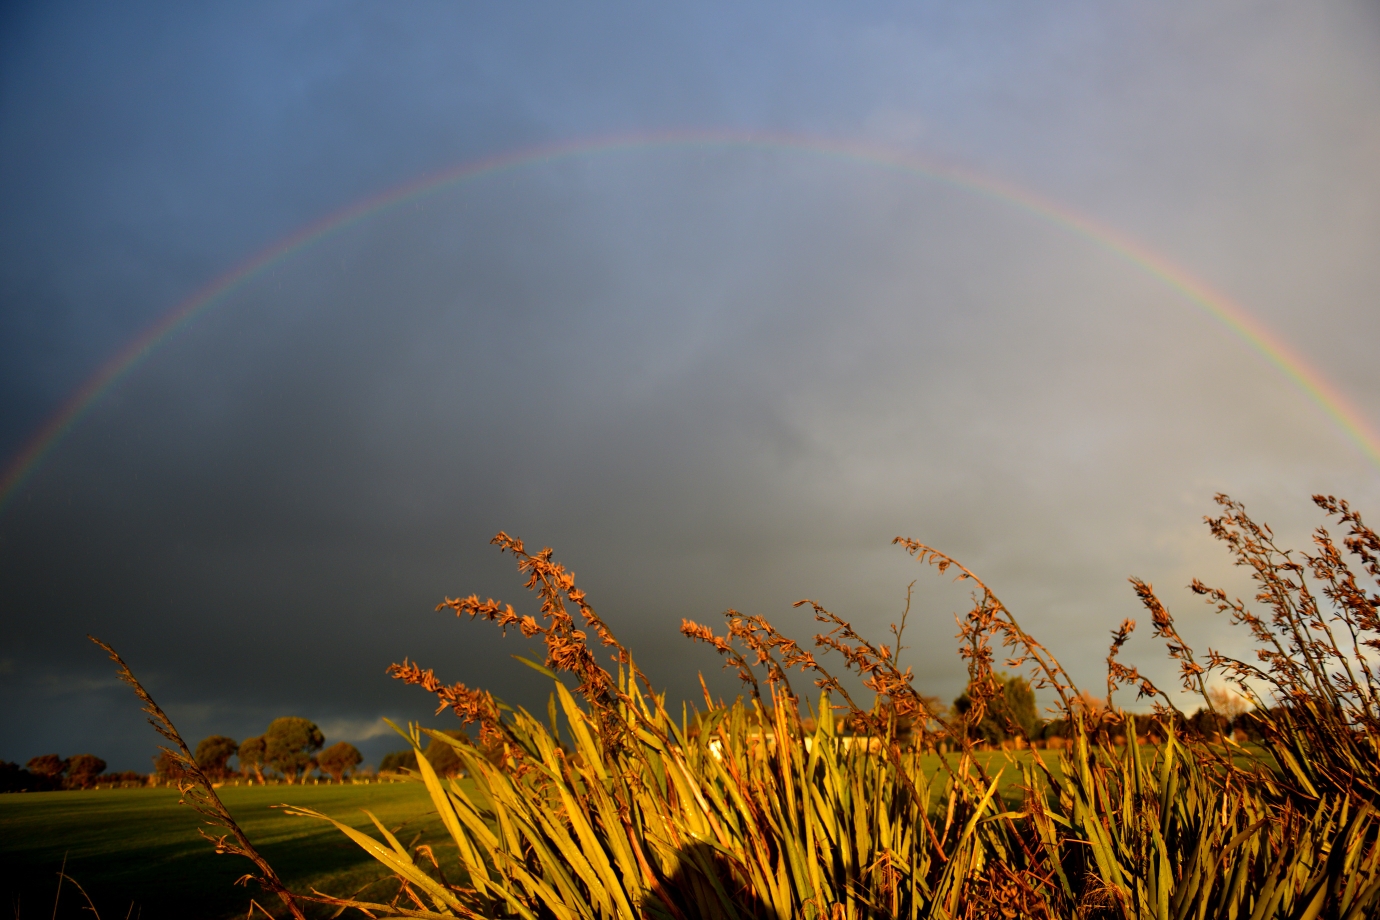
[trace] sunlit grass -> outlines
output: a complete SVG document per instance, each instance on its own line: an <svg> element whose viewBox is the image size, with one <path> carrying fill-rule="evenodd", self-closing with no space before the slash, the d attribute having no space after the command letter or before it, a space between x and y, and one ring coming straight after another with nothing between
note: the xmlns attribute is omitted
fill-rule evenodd
<svg viewBox="0 0 1380 920"><path fill-rule="evenodd" d="M177 790L158 788L13 794L0 796L0 882L4 893L0 915L9 920L16 902L22 903L22 918L50 918L59 869L66 857L68 873L90 893L104 920L124 919L130 907L145 918L244 916L251 897L270 904L254 884L244 887L233 884L248 868L242 859L218 855L197 833L198 815L179 804ZM343 896L389 873L333 829L269 807L286 801L317 808L357 827L372 826L360 809L369 809L407 842L420 832L422 842L437 843L444 834L420 784L224 787L218 790L237 820L286 880L299 891L314 887ZM78 892L68 884L61 896L60 916L92 918Z"/></svg>

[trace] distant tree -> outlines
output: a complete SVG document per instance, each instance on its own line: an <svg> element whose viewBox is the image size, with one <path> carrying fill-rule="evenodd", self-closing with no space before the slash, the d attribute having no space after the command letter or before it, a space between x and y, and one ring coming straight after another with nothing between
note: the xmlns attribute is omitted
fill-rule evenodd
<svg viewBox="0 0 1380 920"><path fill-rule="evenodd" d="M1234 729L1244 734L1248 740L1260 742L1265 736L1264 730L1265 722L1262 713L1256 710L1251 710L1236 717L1233 724Z"/></svg>
<svg viewBox="0 0 1380 920"><path fill-rule="evenodd" d="M264 735L265 747L265 759L268 765L281 772L290 784L310 771L314 763L314 754L322 748L324 736L319 728L307 719L296 717L282 717L273 721Z"/></svg>
<svg viewBox="0 0 1380 920"><path fill-rule="evenodd" d="M413 749L388 753L382 758L379 768L379 773L397 773L407 770L417 770L416 753Z"/></svg>
<svg viewBox="0 0 1380 920"><path fill-rule="evenodd" d="M237 754L239 745L234 739L221 735L212 735L202 740L197 746L194 759L206 775L213 780L223 780L230 771L227 765L229 758Z"/></svg>
<svg viewBox="0 0 1380 920"><path fill-rule="evenodd" d="M1252 709L1250 700L1237 689L1228 685L1218 685L1208 689L1208 695L1214 709L1229 722L1233 722Z"/></svg>
<svg viewBox="0 0 1380 920"><path fill-rule="evenodd" d="M1026 737L1034 737L1039 729L1041 721L1039 717L1034 692L1029 683L1024 677L1016 676L1006 680L1003 687L1003 697L1005 713L1020 727Z"/></svg>
<svg viewBox="0 0 1380 920"><path fill-rule="evenodd" d="M55 754L48 754L35 757L29 760L26 765L26 769L32 774L46 779L52 782L58 782L68 768L68 762Z"/></svg>
<svg viewBox="0 0 1380 920"><path fill-rule="evenodd" d="M70 788L87 788L95 784L96 779L105 771L107 764L103 759L90 754L79 754L67 760L67 770L66 785Z"/></svg>
<svg viewBox="0 0 1380 920"><path fill-rule="evenodd" d="M266 744L263 736L256 736L244 740L240 745L238 751L239 767L247 780L252 769L261 785L265 782L262 769L265 763Z"/></svg>
<svg viewBox="0 0 1380 920"><path fill-rule="evenodd" d="M1204 706L1188 718L1188 728L1199 736L1208 740L1221 740L1221 736L1229 731L1231 723L1227 717Z"/></svg>
<svg viewBox="0 0 1380 920"><path fill-rule="evenodd" d="M351 771L361 763L363 759L361 753L350 743L341 741L323 750L317 757L317 762L320 769L332 777L335 782L342 782L345 774Z"/></svg>
<svg viewBox="0 0 1380 920"><path fill-rule="evenodd" d="M445 776L455 776L463 770L463 763L458 753L451 744L432 737L423 753L427 760L438 775ZM464 733L458 730L448 730L441 733L453 738L460 738Z"/></svg>
<svg viewBox="0 0 1380 920"><path fill-rule="evenodd" d="M1139 714L1126 714L1130 724L1127 729L1128 736L1133 733L1137 738L1144 738L1155 743L1163 742L1172 731L1165 725L1174 725L1174 720L1168 716L1152 713L1143 713Z"/></svg>
<svg viewBox="0 0 1380 920"><path fill-rule="evenodd" d="M26 769L22 768L17 764L6 761L0 761L0 792L38 791L52 788L52 781L47 777L37 775Z"/></svg>
<svg viewBox="0 0 1380 920"><path fill-rule="evenodd" d="M168 783L174 783L181 779L184 772L181 766L173 756L166 751L160 751L160 753L153 757L154 769L159 782Z"/></svg>
<svg viewBox="0 0 1380 920"><path fill-rule="evenodd" d="M20 768L18 764L7 761L0 760L0 792L9 792L20 791L24 789L28 780L32 778L32 774L27 770Z"/></svg>
<svg viewBox="0 0 1380 920"><path fill-rule="evenodd" d="M1037 711L1034 693L1027 680L1020 676L1009 677L999 673L995 677L1002 687L995 697L989 701L982 718L974 729L979 739L992 743L999 743L1023 732L1029 738L1038 737L1042 726ZM954 709L957 714L966 716L973 706L971 687L954 700Z"/></svg>
<svg viewBox="0 0 1380 920"><path fill-rule="evenodd" d="M146 776L135 771L123 771L112 773L108 773L98 776L95 781L98 785L123 786L142 786L146 781Z"/></svg>
<svg viewBox="0 0 1380 920"><path fill-rule="evenodd" d="M1067 719L1057 718L1044 722L1040 732L1039 737L1045 740L1056 738L1064 738L1068 737L1070 725Z"/></svg>

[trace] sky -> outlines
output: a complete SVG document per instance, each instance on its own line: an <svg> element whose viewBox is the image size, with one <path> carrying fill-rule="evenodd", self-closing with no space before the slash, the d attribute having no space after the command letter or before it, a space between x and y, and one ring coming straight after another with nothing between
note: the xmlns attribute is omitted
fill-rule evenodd
<svg viewBox="0 0 1380 920"><path fill-rule="evenodd" d="M385 676L403 657L540 711L551 687L509 656L539 652L530 642L433 610L444 597L479 593L537 612L510 560L488 543L500 529L555 551L647 673L675 699L739 692L712 652L679 636L682 616L718 626L726 608L765 616L803 642L816 631L795 601L809 596L882 641L916 582L903 655L921 691L952 700L966 679L953 634L969 593L890 544L907 535L959 557L1089 686L1100 691L1110 630L1141 613L1126 578L1152 581L1194 644L1243 652L1242 639L1185 589L1193 576L1247 591L1201 520L1227 492L1295 547L1324 519L1307 499L1324 491L1380 515L1380 460L1248 338L1107 241L1125 240L1230 302L1335 392L1360 431L1380 431L1380 72L1380 14L1373 3L1175 2L1164 3L548 4L9 4L0 11L0 468L11 470L90 381L189 299L298 234L301 241L191 315L91 399L0 505L0 760L92 751L116 769L147 770L158 740L88 633L117 647L187 737L257 735L277 715L302 715L376 759L402 744L382 719L452 728L424 693ZM330 217L410 184L496 158L510 165L444 183L315 235ZM1173 673L1145 625L1122 655L1168 685Z"/></svg>

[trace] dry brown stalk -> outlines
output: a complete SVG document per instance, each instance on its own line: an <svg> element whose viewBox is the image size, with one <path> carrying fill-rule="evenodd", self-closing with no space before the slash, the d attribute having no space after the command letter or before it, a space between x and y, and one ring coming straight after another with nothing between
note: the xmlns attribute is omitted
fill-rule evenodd
<svg viewBox="0 0 1380 920"><path fill-rule="evenodd" d="M1177 631L1171 614L1154 592L1153 585L1134 577L1129 580L1138 596L1151 615L1155 636L1164 640L1170 657L1180 664L1180 680L1185 689L1191 692L1197 691L1211 709L1211 700L1208 695L1204 678L1208 668L1197 663L1190 646Z"/></svg>
<svg viewBox="0 0 1380 920"><path fill-rule="evenodd" d="M571 673L578 681L576 690L590 706L600 738L610 749L620 747L629 726L619 708L635 708L635 702L621 687L619 681L597 661L585 629L592 630L603 646L614 649L612 657L620 669L654 693L652 684L587 600L584 592L575 585L574 574L552 559L552 548L529 554L522 540L501 532L489 542L516 557L519 571L529 576L524 587L535 590L541 602L542 621L529 615L519 616L510 604L502 604L492 599L481 601L476 594L461 598L446 598L436 609L450 609L458 616L483 619L498 625L506 636L507 627L515 627L527 637L540 636L547 650L545 666L554 672ZM485 692L470 689L462 683L447 685L435 677L433 671L406 661L390 666L387 673L406 682L421 685L437 695L440 709L450 707L467 722L480 722L482 732L492 739L505 734L495 700ZM566 606L567 601L576 607L582 622L578 624ZM643 728L658 733L653 726Z"/></svg>
<svg viewBox="0 0 1380 920"><path fill-rule="evenodd" d="M437 696L438 701L437 714L449 707L465 724L479 723L481 732L481 742L491 742L501 736L499 707L489 691L471 689L461 682L446 685L436 677L432 669L423 670L405 658L403 663L390 665L386 670L389 675L408 684L417 685Z"/></svg>
<svg viewBox="0 0 1380 920"><path fill-rule="evenodd" d="M951 567L958 570L957 580L972 580L982 592L974 597L974 606L968 615L969 628L982 636L996 633L1002 636L1004 646L1017 649L1019 654L1006 662L1011 667L1020 667L1027 660L1034 661L1037 669L1035 687L1054 689L1066 709L1070 708L1070 698L1078 693L1077 685L1049 651L1021 628L1014 616L989 587L969 569L948 555L916 540L897 536L892 543L901 545L919 562L934 565L941 574ZM976 638L960 633L971 644Z"/></svg>
<svg viewBox="0 0 1380 920"><path fill-rule="evenodd" d="M226 832L215 837L198 827L198 832L215 846L216 852L242 856L250 860L259 872L241 877L240 884L252 878L266 889L278 896L295 920L305 920L297 898L283 883L271 866L254 847L217 794L211 781L198 765L192 752L170 719L133 674L129 667L113 648L95 637L88 635L88 639L105 651L117 665L117 675L131 687L143 704L143 709L155 730L175 746L160 748L174 759L181 771L177 781L182 803L191 806L210 826L222 828Z"/></svg>

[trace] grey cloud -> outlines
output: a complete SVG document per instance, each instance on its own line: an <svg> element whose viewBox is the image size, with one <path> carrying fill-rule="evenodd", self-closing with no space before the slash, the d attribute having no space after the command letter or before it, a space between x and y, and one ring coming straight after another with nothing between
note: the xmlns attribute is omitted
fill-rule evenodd
<svg viewBox="0 0 1380 920"><path fill-rule="evenodd" d="M972 564L1081 677L1096 683L1109 629L1137 612L1125 576L1155 580L1203 643L1230 639L1182 588L1194 574L1241 586L1198 522L1215 490L1232 491L1302 544L1313 490L1347 494L1364 509L1380 497L1374 468L1278 370L1165 284L1085 239L1011 205L929 180L806 153L700 149L617 151L501 172L373 216L292 255L207 310L101 398L0 515L5 707L0 758L90 748L120 767L143 767L153 740L84 632L117 645L190 734L250 735L284 712L306 715L375 758L397 740L376 731L383 716L442 724L423 695L388 681L383 667L406 656L528 706L545 700L541 680L506 657L530 645L432 611L442 596L474 591L528 605L509 560L485 544L500 528L556 550L654 677L693 700L702 669L718 692L736 692L713 656L676 635L681 616L712 622L727 606L768 615L802 639L814 630L792 601L811 596L880 636L917 578L909 657L923 689L951 698L964 679L951 636L967 589L924 571L888 543L898 533L931 542ZM1253 308L1304 355L1327 367L1368 419L1380 418L1380 384L1361 357L1373 339L1374 224L1380 193L1359 148L1380 101L1365 68L1376 37L1362 11L1283 12L1252 5L1188 8L797 11L763 20L738 11L533 16L425 5L408 12L326 6L245 8L217 19L145 6L90 60L96 29L68 26L81 7L28 19L29 53L4 65L0 155L27 178L2 180L4 309L3 444L18 445L72 386L153 317L249 253L345 202L452 162L541 140L688 124L865 136L966 162L1065 201L1151 243ZM1131 647L1144 664L1162 656L1147 640ZM38 116L57 99L61 131Z"/></svg>

